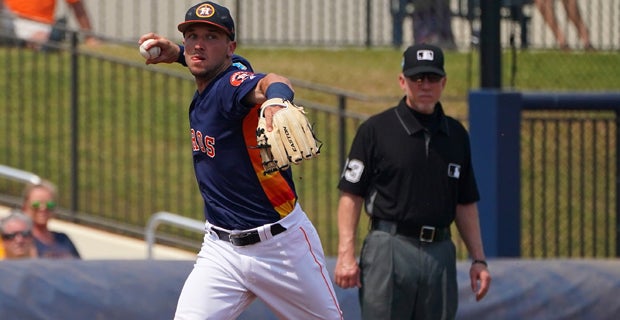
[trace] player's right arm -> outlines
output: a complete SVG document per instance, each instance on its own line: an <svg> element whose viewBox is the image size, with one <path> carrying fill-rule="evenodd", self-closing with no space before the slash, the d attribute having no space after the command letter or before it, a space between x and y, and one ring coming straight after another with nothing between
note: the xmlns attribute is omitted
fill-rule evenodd
<svg viewBox="0 0 620 320"><path fill-rule="evenodd" d="M170 41L154 33L149 33L144 35L139 39L138 44L139 45L149 39L157 39L159 42L149 46L145 49L149 49L154 45L159 45L162 51L158 58L147 60L147 64L168 63L172 63L177 62L184 66L187 66L184 54L184 46ZM248 60L243 57L236 54L233 54L232 60L234 65L240 69L252 72L254 72L252 67Z"/></svg>
<svg viewBox="0 0 620 320"><path fill-rule="evenodd" d="M356 230L357 230L363 203L363 198L354 194L346 192L341 192L338 208L338 230L339 234L338 255L335 270L335 283L342 288L361 287L360 270L355 255Z"/></svg>
<svg viewBox="0 0 620 320"><path fill-rule="evenodd" d="M181 47L177 44L164 37L158 35L154 33L148 33L141 36L138 42L139 46L145 41L149 39L155 39L156 41L146 49L156 46L160 47L161 51L160 55L158 57L149 59L146 60L146 64L169 63L173 63L178 61L181 51Z"/></svg>

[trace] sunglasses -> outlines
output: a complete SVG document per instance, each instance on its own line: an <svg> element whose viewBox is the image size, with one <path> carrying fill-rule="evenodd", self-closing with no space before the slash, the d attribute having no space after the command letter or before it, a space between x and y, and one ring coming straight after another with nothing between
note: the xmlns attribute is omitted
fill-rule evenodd
<svg viewBox="0 0 620 320"><path fill-rule="evenodd" d="M18 236L16 235L21 235L23 239L24 238L29 238L32 236L32 232L28 230L23 230L25 231L19 231L11 233L3 234L2 235L2 239L5 240L12 240Z"/></svg>
<svg viewBox="0 0 620 320"><path fill-rule="evenodd" d="M33 209L44 209L51 210L55 208L56 207L56 203L53 201L49 201L45 203L41 203L40 201L33 201L31 205Z"/></svg>
<svg viewBox="0 0 620 320"><path fill-rule="evenodd" d="M418 74L408 77L411 81L416 82L420 85L425 79L427 80L431 83L436 83L440 82L443 77L443 76L433 73L420 73L422 74Z"/></svg>

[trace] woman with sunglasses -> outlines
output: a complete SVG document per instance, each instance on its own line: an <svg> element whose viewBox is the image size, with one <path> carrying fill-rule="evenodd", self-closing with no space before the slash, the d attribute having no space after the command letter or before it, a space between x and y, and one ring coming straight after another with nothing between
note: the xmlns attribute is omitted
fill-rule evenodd
<svg viewBox="0 0 620 320"><path fill-rule="evenodd" d="M60 232L52 231L48 229L48 221L52 218L56 204L55 200L56 196L56 189L54 185L47 180L39 184L27 186L24 192L22 211L32 219L33 223L33 232L34 241L39 257L56 259L63 258L80 258L80 254L67 234Z"/></svg>
<svg viewBox="0 0 620 320"><path fill-rule="evenodd" d="M31 218L16 210L10 213L7 217L0 219L0 234L2 241L0 244L4 252L3 259L16 259L35 258L37 255L33 245L32 230L32 223Z"/></svg>

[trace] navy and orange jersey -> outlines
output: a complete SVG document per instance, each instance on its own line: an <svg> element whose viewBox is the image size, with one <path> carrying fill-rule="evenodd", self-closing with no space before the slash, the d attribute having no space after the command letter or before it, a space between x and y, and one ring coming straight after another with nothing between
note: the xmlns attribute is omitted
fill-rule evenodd
<svg viewBox="0 0 620 320"><path fill-rule="evenodd" d="M249 229L279 220L292 211L297 201L297 196L290 170L264 175L259 151L256 147L256 131L260 105L246 105L242 102L244 97L255 88L258 82L265 74L255 73L232 66L210 83L203 93L196 92L190 107L189 114L194 167L199 189L204 200L205 209L205 217L210 223L226 229L237 230Z"/></svg>

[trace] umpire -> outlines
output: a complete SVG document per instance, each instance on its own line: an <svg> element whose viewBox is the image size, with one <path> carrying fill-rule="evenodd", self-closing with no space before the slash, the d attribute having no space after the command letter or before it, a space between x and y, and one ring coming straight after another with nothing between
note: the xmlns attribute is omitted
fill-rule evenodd
<svg viewBox="0 0 620 320"><path fill-rule="evenodd" d="M352 144L338 187L341 192L338 209L339 243L335 275L336 284L344 288L358 287L363 319L455 319L458 305L458 292L456 276L456 248L451 240L450 225L454 221L472 259L470 271L471 285L477 300L482 299L488 291L491 280L486 263L480 231L477 204L479 196L471 161L469 135L461 123L445 114L439 101L447 81L444 65L444 54L438 46L419 44L408 48L404 53L399 83L405 95L398 105L371 117L360 126ZM371 228L363 243L359 264L355 257L355 238L363 204L371 219Z"/></svg>

